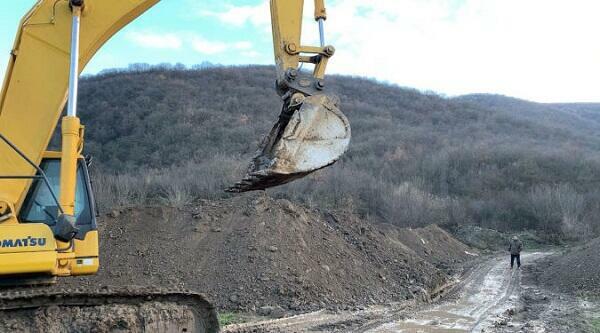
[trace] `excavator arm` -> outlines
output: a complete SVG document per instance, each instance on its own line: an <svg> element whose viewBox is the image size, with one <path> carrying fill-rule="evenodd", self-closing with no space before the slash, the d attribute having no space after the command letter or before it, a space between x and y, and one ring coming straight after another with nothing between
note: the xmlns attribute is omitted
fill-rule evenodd
<svg viewBox="0 0 600 333"><path fill-rule="evenodd" d="M271 0L271 11L276 68L277 72L276 88L283 101L283 105L279 120L262 143L256 155L253 159L243 180L227 190L237 192L260 190L287 183L335 163L347 149L350 142L351 132L348 120L338 107L339 99L335 96L325 94L324 76L329 59L335 54L335 47L325 44L324 23L327 17L324 0L315 0L315 20L319 23L320 37L320 46L306 46L301 44L301 37L304 0ZM301 71L303 64L313 64L315 69L311 72Z"/></svg>
<svg viewBox="0 0 600 333"><path fill-rule="evenodd" d="M301 45L302 23L304 0L271 0L271 8L273 35L273 41L275 53L275 61L277 65L277 74L279 82L289 81L289 71L298 69L300 63L310 63L315 64L315 68L313 72L313 77L319 81L319 86L314 88L324 88L323 80L325 75L326 66L329 58L333 56L335 52L333 46L325 46L324 23L327 17L324 0L315 0L315 20L319 25L320 46L305 46Z"/></svg>

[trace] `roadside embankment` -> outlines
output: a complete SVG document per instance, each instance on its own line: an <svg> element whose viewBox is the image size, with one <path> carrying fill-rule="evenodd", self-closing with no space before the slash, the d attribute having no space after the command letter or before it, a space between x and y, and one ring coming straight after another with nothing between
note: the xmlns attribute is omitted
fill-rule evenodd
<svg viewBox="0 0 600 333"><path fill-rule="evenodd" d="M548 259L547 264L540 278L541 282L551 287L555 290L600 299L600 238L591 241L582 245L565 249Z"/></svg>

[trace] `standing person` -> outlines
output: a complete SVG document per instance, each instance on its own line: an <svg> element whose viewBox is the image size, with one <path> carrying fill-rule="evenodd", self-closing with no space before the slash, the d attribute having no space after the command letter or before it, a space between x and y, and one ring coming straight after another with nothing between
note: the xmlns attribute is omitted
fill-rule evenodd
<svg viewBox="0 0 600 333"><path fill-rule="evenodd" d="M517 236L514 236L510 242L508 250L510 252L511 256L511 270L514 266L514 262L516 258L517 263L517 267L520 268L521 264L520 259L520 254L524 245L522 243Z"/></svg>

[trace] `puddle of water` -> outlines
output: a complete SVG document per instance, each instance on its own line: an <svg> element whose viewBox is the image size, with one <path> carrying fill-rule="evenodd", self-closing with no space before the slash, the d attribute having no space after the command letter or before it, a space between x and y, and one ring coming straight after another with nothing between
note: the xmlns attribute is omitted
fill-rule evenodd
<svg viewBox="0 0 600 333"><path fill-rule="evenodd" d="M371 332L418 333L460 333L469 332L471 327L476 323L475 318L462 314L463 310L462 305L456 304L441 306L433 310L421 312L416 316L420 319L410 319L400 322L389 323L379 327Z"/></svg>
<svg viewBox="0 0 600 333"><path fill-rule="evenodd" d="M468 330L462 329L454 329L441 326L432 326L434 325L425 326L415 323L406 322L402 324L402 327L398 327L397 325L387 324L377 329L377 332L386 333L460 333L469 332ZM391 327L385 327L389 325Z"/></svg>
<svg viewBox="0 0 600 333"><path fill-rule="evenodd" d="M422 313L424 317L427 317L432 320L440 318L445 318L450 319L454 321L467 320L472 320L472 317L460 315L456 313L459 311L455 311L438 309L438 310L427 311Z"/></svg>
<svg viewBox="0 0 600 333"><path fill-rule="evenodd" d="M518 298L514 293L513 286L519 283L519 272L515 270L510 270L507 263L499 259L493 266L481 270L479 276L474 278L464 286L464 295L455 302L437 306L432 309L420 312L415 315L415 319L410 319L399 322L387 323L369 332L378 333L459 333L470 332L482 325L483 320L499 311L499 303L513 303Z"/></svg>

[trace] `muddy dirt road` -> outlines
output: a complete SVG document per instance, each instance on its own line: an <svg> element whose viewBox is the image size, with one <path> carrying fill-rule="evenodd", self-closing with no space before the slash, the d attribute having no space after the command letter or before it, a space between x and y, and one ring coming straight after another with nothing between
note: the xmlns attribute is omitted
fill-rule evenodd
<svg viewBox="0 0 600 333"><path fill-rule="evenodd" d="M411 315L409 319L383 324L366 332L437 332L441 333L468 332L489 332L498 326L502 326L503 319L515 311L520 301L522 271L532 266L537 259L544 257L548 253L529 253L522 256L524 264L522 269L515 268L511 270L505 257L494 258L481 265L465 278L455 299L417 312ZM521 331L518 325L510 324L515 328L515 332Z"/></svg>
<svg viewBox="0 0 600 333"><path fill-rule="evenodd" d="M224 332L361 332L376 333L383 332L422 333L438 333L483 332L487 333L534 332L558 332L551 326L553 321L539 316L554 311L554 316L561 317L560 307L552 298L563 299L555 295L545 294L535 286L529 285L532 273L538 270L537 262L551 254L547 252L526 253L522 257L523 265L521 270L511 270L505 256L491 258L483 261L460 280L444 300L433 304L423 304L405 303L392 305L388 307L373 307L357 311L346 311L334 313L324 311L288 318L257 323L227 327ZM532 297L544 301L533 304L527 304Z"/></svg>

